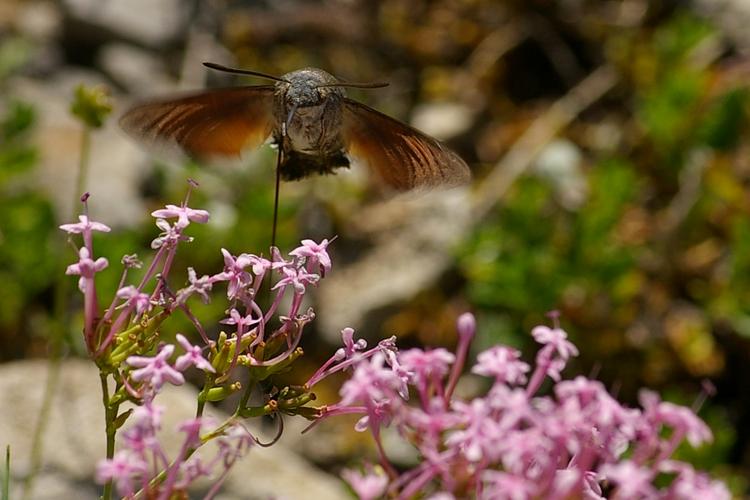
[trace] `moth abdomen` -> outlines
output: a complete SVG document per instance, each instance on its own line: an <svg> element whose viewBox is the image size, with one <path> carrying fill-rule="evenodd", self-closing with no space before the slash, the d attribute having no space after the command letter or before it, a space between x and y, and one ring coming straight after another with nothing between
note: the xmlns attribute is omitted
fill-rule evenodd
<svg viewBox="0 0 750 500"><path fill-rule="evenodd" d="M280 165L280 174L282 179L286 181L298 180L306 177L312 174L334 174L336 169L343 168L349 168L350 163L347 157L341 152L326 156L318 154L307 154L297 151L292 150L283 152L283 158Z"/></svg>

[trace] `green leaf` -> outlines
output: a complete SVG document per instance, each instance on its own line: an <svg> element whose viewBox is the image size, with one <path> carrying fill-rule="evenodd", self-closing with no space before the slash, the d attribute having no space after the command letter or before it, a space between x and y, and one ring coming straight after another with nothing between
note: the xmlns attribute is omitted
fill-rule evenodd
<svg viewBox="0 0 750 500"><path fill-rule="evenodd" d="M8 110L5 117L0 120L0 144L13 141L18 139L32 128L36 121L36 114L35 109L31 104L21 101L15 100L10 102Z"/></svg>

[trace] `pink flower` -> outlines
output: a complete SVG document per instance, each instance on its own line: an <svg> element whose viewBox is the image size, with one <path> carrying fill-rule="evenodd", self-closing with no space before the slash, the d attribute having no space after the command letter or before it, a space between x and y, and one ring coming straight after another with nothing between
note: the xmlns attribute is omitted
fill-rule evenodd
<svg viewBox="0 0 750 500"><path fill-rule="evenodd" d="M156 218L164 219L176 217L178 219L175 225L179 229L183 229L188 226L190 222L205 223L209 221L209 213L205 210L192 209L186 206L179 206L168 204L165 209L155 210L151 215Z"/></svg>
<svg viewBox="0 0 750 500"><path fill-rule="evenodd" d="M131 417L134 423L134 425L152 432L157 432L161 427L161 421L166 409L164 406L154 404L150 401L145 401L144 404L135 408Z"/></svg>
<svg viewBox="0 0 750 500"><path fill-rule="evenodd" d="M488 402L493 411L499 412L498 418L498 422L501 427L507 429L515 427L521 422L530 418L533 412L529 399L523 389L519 388L512 389L508 386L503 384L495 384L484 399Z"/></svg>
<svg viewBox="0 0 750 500"><path fill-rule="evenodd" d="M92 231L109 232L112 230L104 224L90 220L87 215L79 215L78 217L80 222L60 225L59 228L69 234L86 234Z"/></svg>
<svg viewBox="0 0 750 500"><path fill-rule="evenodd" d="M569 498L571 492L580 492L580 496L574 496L583 500L606 500L602 495L602 490L597 480L596 473L588 471L582 474L580 469L574 468L556 470L551 490L548 494L548 498Z"/></svg>
<svg viewBox="0 0 750 500"><path fill-rule="evenodd" d="M597 400L603 392L606 392L601 382L590 380L582 376L577 376L574 380L560 381L555 387L555 393L558 399L562 401L573 398L578 400L582 406L587 406L592 402Z"/></svg>
<svg viewBox="0 0 750 500"><path fill-rule="evenodd" d="M367 343L365 339L358 339L356 342L353 340L354 330L348 327L341 331L344 347L338 349L335 355L338 360L349 359L357 352L362 351L367 348Z"/></svg>
<svg viewBox="0 0 750 500"><path fill-rule="evenodd" d="M165 411L165 407L155 404L150 400L146 399L142 405L138 406L134 409L130 419L132 426L122 433L122 444L123 448L127 449L145 459L149 451L161 452L161 446L156 437L156 433L161 427L161 423L162 417Z"/></svg>
<svg viewBox="0 0 750 500"><path fill-rule="evenodd" d="M341 400L339 404L345 406L359 404L364 406L367 415L358 421L355 427L356 431L362 431L369 427L376 433L382 422L390 420L395 408L399 407L404 396L400 392L405 388L404 379L391 367L386 365L385 357L382 352L378 352L370 358L365 360L357 365L350 379L343 384L340 390Z"/></svg>
<svg viewBox="0 0 750 500"><path fill-rule="evenodd" d="M167 361L174 351L174 345L167 344L153 357L131 356L126 359L128 365L138 368L132 372L131 378L136 381L144 381L151 385L155 390L159 390L165 381L176 385L180 385L184 383L184 378L182 374L171 366Z"/></svg>
<svg viewBox="0 0 750 500"><path fill-rule="evenodd" d="M117 297L126 300L126 304L131 305L135 308L136 315L139 316L151 308L150 297L148 294L139 292L137 288L131 285L120 289L116 293Z"/></svg>
<svg viewBox="0 0 750 500"><path fill-rule="evenodd" d="M480 353L477 357L477 362L472 369L472 373L487 376L491 376L495 378L496 382L508 384L521 384L526 382L526 374L530 368L527 363L520 361L520 352L515 349L503 346L495 346Z"/></svg>
<svg viewBox="0 0 750 500"><path fill-rule="evenodd" d="M246 316L242 316L242 315L236 308L232 308L229 312L230 316L220 321L223 324L236 325L237 330L243 333L248 331L250 327L260 322L260 318L253 318L251 314Z"/></svg>
<svg viewBox="0 0 750 500"><path fill-rule="evenodd" d="M671 426L679 437L685 436L690 444L695 447L712 440L713 436L707 425L688 408L676 405L672 403L661 401L659 395L651 391L643 390L639 395L640 402L644 409L646 419L656 428L660 424Z"/></svg>
<svg viewBox="0 0 750 500"><path fill-rule="evenodd" d="M250 255L249 258L251 260L252 268L253 273L257 276L261 276L273 267L273 263L267 259L254 255Z"/></svg>
<svg viewBox="0 0 750 500"><path fill-rule="evenodd" d="M198 454L193 454L185 461L180 464L179 469L179 480L175 482L174 490L185 490L196 480L201 477L210 477L212 473L209 465L205 463Z"/></svg>
<svg viewBox="0 0 750 500"><path fill-rule="evenodd" d="M150 245L152 249L158 249L165 245L174 245L182 239L187 239L186 237L182 236L181 231L176 225L172 225L164 219L157 219L156 226L162 231L157 238L153 239Z"/></svg>
<svg viewBox="0 0 750 500"><path fill-rule="evenodd" d="M238 423L227 428L222 435L218 437L216 441L219 448L219 457L224 464L230 464L235 460L245 454L256 442L248 430L242 425Z"/></svg>
<svg viewBox="0 0 750 500"><path fill-rule="evenodd" d="M444 377L448 372L451 364L455 361L455 356L444 348L433 349L427 351L415 348L402 352L398 358L403 369L411 375L410 380L416 385L426 385L433 381L438 381Z"/></svg>
<svg viewBox="0 0 750 500"><path fill-rule="evenodd" d="M401 378L391 369L385 365L385 357L379 352L370 358L358 364L351 378L342 385L340 392L342 398L341 403L345 405L356 403L362 403L366 405L390 400L397 395L402 383Z"/></svg>
<svg viewBox="0 0 750 500"><path fill-rule="evenodd" d="M372 358L355 354L352 331L343 331L345 346L338 358L349 356L341 365L354 366L353 375L341 388L341 402L328 408L328 415L366 413L354 426L358 432L369 428L382 451L381 426L390 425L415 447L422 463L399 474L393 469L387 490L393 497L406 498L449 492L459 498L469 497L506 499L573 498L603 500L603 485L617 499L666 498L701 498L723 500L729 498L726 486L676 461L671 465L668 457L685 438L695 446L711 438L705 424L688 409L660 401L658 396L643 392L641 399L644 411L626 408L609 394L603 384L581 376L561 382L561 372L569 358L579 353L560 328L538 327L533 336L544 345L538 350L536 368L525 388L511 385L524 383L530 367L521 361L519 351L499 345L480 354L472 372L495 377L496 381L485 395L466 402L450 395L450 387L457 362L448 351L397 350L392 340L379 344ZM553 397L533 397L546 376L553 377ZM458 326L467 338L473 336L475 327L472 315L464 315ZM676 472L673 482L656 488L664 473ZM405 397L410 390L419 394L417 405ZM469 345L458 343L456 358ZM387 468L388 456L381 452L381 460ZM449 381L442 381L451 363ZM674 432L664 432L664 427L672 427Z"/></svg>
<svg viewBox="0 0 750 500"><path fill-rule="evenodd" d="M175 368L180 371L184 371L191 365L192 365L201 370L213 373L215 373L215 369L213 367L202 355L202 348L199 346L190 344L186 337L179 333L175 336L177 341L186 352L186 353L178 357L175 363Z"/></svg>
<svg viewBox="0 0 750 500"><path fill-rule="evenodd" d="M567 335L565 331L560 328L550 328L546 326L538 326L532 329L532 335L537 342L546 345L553 345L561 359L566 360L573 356L578 356L578 349L571 342L567 340Z"/></svg>
<svg viewBox="0 0 750 500"><path fill-rule="evenodd" d="M350 469L345 469L341 474L343 478L352 488L360 500L370 500L381 497L385 492L388 482L388 477L383 473L378 473L371 471L364 473Z"/></svg>
<svg viewBox="0 0 750 500"><path fill-rule="evenodd" d="M126 269L140 269L142 266L142 262L138 258L137 254L132 254L128 255L124 255L121 260L121 262Z"/></svg>
<svg viewBox="0 0 750 500"><path fill-rule="evenodd" d="M695 471L689 464L668 460L661 463L659 469L662 472L670 474L676 473L677 475L668 489L672 494L672 498L688 500L695 498L699 498L702 500L730 500L732 496L726 487L722 482L713 480L706 474Z"/></svg>
<svg viewBox="0 0 750 500"><path fill-rule="evenodd" d="M471 462L478 462L493 455L498 448L498 443L494 438L499 437L497 421L491 416L491 408L484 398L476 398L469 403L458 401L453 402L452 408L459 416L462 428L450 432L445 441L446 445L460 452Z"/></svg>
<svg viewBox="0 0 750 500"><path fill-rule="evenodd" d="M271 247L271 269L275 270L282 269L288 267L296 267L295 261L291 260L285 260L277 247Z"/></svg>
<svg viewBox="0 0 750 500"><path fill-rule="evenodd" d="M231 300L238 296L243 287L250 285L252 281L251 275L244 269L253 263L252 256L246 254L242 254L235 259L226 249L222 248L221 251L223 255L225 267L222 273L214 277L214 281L228 281L227 298Z"/></svg>
<svg viewBox="0 0 750 500"><path fill-rule="evenodd" d="M178 430L185 433L186 437L184 447L197 447L200 443L200 433L202 422L202 420L199 416L198 418L194 418L183 421L178 425Z"/></svg>
<svg viewBox="0 0 750 500"><path fill-rule="evenodd" d="M656 495L656 490L652 484L655 474L653 470L642 467L629 460L625 460L616 464L605 464L599 468L603 477L617 486L615 492L616 498L626 500L631 499L654 498Z"/></svg>
<svg viewBox="0 0 750 500"><path fill-rule="evenodd" d="M305 294L306 286L311 284L313 285L317 283L320 277L316 274L310 274L305 269L287 266L280 268L284 276L272 289L274 290L291 285L295 288L295 293L300 294Z"/></svg>
<svg viewBox="0 0 750 500"><path fill-rule="evenodd" d="M86 282L93 279L96 272L98 272L104 269L108 266L108 262L106 258L100 257L95 261L91 259L89 251L86 247L81 247L79 251L79 259L78 263L69 265L66 270L66 275L80 275L79 284L79 289L82 293L86 291Z"/></svg>
<svg viewBox="0 0 750 500"><path fill-rule="evenodd" d="M210 298L207 292L211 291L213 283L213 279L207 275L204 275L198 278L196 272L192 267L188 267L188 276L189 286L178 291L176 299L176 304L183 304L186 302L190 295L195 294L199 295L203 303L206 304L210 302Z"/></svg>
<svg viewBox="0 0 750 500"><path fill-rule="evenodd" d="M421 438L425 440L432 440L432 446L437 449L443 446L438 440L443 432L461 423L461 418L458 413L444 409L444 402L442 398L437 397L428 402L425 409L417 408L413 408L401 415L404 423L409 425L416 429Z"/></svg>
<svg viewBox="0 0 750 500"><path fill-rule="evenodd" d="M289 254L298 258L307 258L306 266L309 272L320 271L322 277L331 270L331 259L327 252L327 247L330 243L329 239L325 239L319 244L310 239L306 239L301 241L302 245L291 251Z"/></svg>
<svg viewBox="0 0 750 500"><path fill-rule="evenodd" d="M127 450L121 450L116 453L111 460L103 460L98 463L96 470L96 479L101 485L111 480L113 481L120 496L124 497L132 495L135 491L135 483L138 478L146 472L148 464L141 458Z"/></svg>
<svg viewBox="0 0 750 500"><path fill-rule="evenodd" d="M500 500L530 500L536 498L536 492L537 488L534 482L529 480L524 477L499 471L488 470L483 473L482 477L485 487L483 491L485 497Z"/></svg>

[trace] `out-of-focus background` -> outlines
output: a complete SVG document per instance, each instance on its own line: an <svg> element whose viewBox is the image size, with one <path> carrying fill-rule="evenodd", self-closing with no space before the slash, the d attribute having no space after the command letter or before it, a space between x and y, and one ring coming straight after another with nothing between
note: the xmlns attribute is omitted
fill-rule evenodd
<svg viewBox="0 0 750 500"><path fill-rule="evenodd" d="M72 219L83 128L68 111L77 84L100 85L108 91L115 111L103 128L92 132L88 186L92 217L113 227L113 233L96 238L96 249L116 264L124 253L146 254L156 231L149 211L183 199L188 176L201 183L190 204L213 212L211 225L192 228L196 241L181 251L177 266L199 265L198 274L218 272L223 264L219 250L260 253L270 245L275 151L267 147L245 156L242 165L179 165L147 155L117 129L116 116L139 98L207 87L266 82L210 72L200 62L213 61L277 75L311 65L350 81L389 81L385 89L348 92L351 96L443 140L466 160L475 175L470 189L400 198L384 194L362 170L282 185L279 246L287 251L302 238L339 237L332 246L334 270L313 295L317 314L305 346L308 372L335 349L340 328L351 325L370 340L395 334L402 345L454 345L456 315L471 309L478 317L480 337L475 349L500 341L533 352L529 330L555 308L581 355L568 370L598 376L619 398L636 405L638 387L653 387L671 400L688 406L709 392L700 414L712 427L716 441L711 448L680 453L728 481L737 495L748 492L750 469L750 171L750 137L747 126L750 71L750 2L742 0L651 1L639 0L380 0L211 0L1 0L0 5L0 362L47 357L49 335L63 311L54 311L55 282L74 257L57 226ZM321 468L332 472L361 453L362 439L343 431L352 421L322 429L326 446L310 441L302 453ZM64 352L73 358L82 353L74 280L70 278L71 310ZM110 297L120 277L115 271L101 274L100 294ZM220 304L196 307L207 324L215 324L224 308Z"/></svg>

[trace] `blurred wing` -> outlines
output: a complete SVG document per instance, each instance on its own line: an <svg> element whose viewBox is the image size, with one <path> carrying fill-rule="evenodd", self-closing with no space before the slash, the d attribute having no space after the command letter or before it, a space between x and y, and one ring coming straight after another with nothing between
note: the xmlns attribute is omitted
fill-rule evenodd
<svg viewBox="0 0 750 500"><path fill-rule="evenodd" d="M348 154L372 168L385 182L396 189L403 190L421 186L454 186L466 183L470 180L470 171L466 163L456 154L434 139L413 128L355 101L345 99L343 114L343 131L345 144Z"/></svg>
<svg viewBox="0 0 750 500"><path fill-rule="evenodd" d="M125 113L120 120L120 125L127 133L147 146L161 148L172 148L176 146L190 156L203 159L213 156L238 156L243 149L260 146L272 132L273 86L256 86L213 90L176 99L150 102L137 105Z"/></svg>

